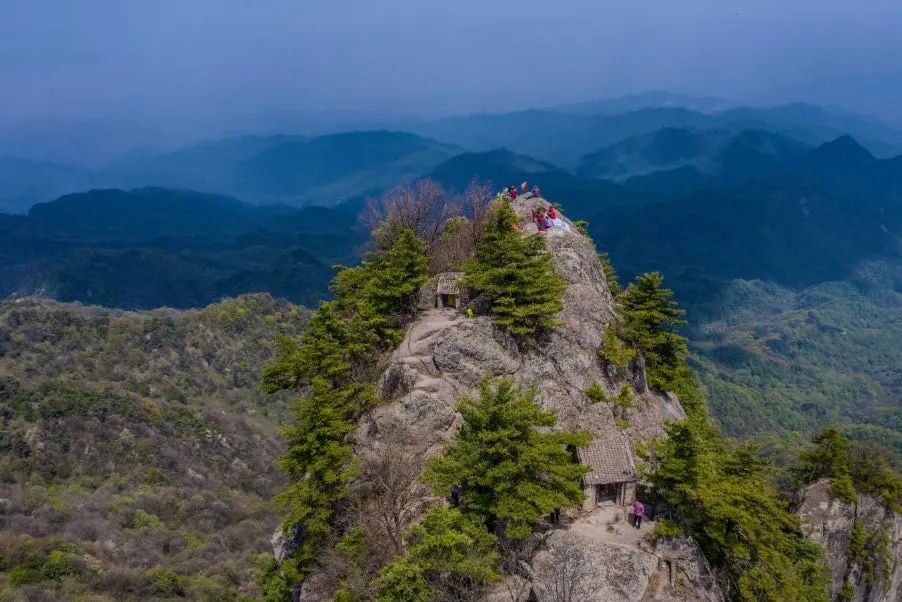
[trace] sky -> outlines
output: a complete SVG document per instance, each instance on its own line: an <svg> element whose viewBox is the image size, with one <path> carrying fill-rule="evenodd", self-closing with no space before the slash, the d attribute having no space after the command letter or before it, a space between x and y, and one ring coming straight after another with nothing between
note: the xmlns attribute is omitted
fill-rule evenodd
<svg viewBox="0 0 902 602"><path fill-rule="evenodd" d="M902 3L898 0L633 0L629 2L597 0L153 0L0 0L0 137L60 139L63 131L76 141L81 131L103 132L117 144L163 144L228 132L270 130L351 115L355 117L422 116L518 109L590 100L652 90L725 97L754 105L798 101L831 105L902 121Z"/></svg>

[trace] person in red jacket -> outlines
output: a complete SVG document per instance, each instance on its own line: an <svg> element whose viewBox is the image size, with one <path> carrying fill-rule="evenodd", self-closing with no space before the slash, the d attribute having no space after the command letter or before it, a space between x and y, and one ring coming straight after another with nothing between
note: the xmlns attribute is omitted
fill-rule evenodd
<svg viewBox="0 0 902 602"><path fill-rule="evenodd" d="M641 527L642 518L644 517L644 504L636 498L633 505L634 523L635 528L638 529Z"/></svg>
<svg viewBox="0 0 902 602"><path fill-rule="evenodd" d="M557 212L553 206L550 206L547 212L547 216L551 219L553 220L557 219Z"/></svg>

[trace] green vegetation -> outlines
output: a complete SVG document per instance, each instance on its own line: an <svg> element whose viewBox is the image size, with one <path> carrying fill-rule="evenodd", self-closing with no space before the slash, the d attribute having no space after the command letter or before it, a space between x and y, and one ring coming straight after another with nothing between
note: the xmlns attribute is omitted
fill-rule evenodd
<svg viewBox="0 0 902 602"><path fill-rule="evenodd" d="M655 538L673 538L683 535L683 531L680 526L676 523L667 519L658 519L656 522L653 534Z"/></svg>
<svg viewBox="0 0 902 602"><path fill-rule="evenodd" d="M902 465L902 423L897 409L902 389L895 375L902 362L902 295L894 287L902 273L902 269L887 262L875 262L862 266L852 282L825 283L796 292L769 283L737 281L725 289L716 309L697 310L703 317L688 330L692 351L692 364L711 400L712 410L727 435L754 439L782 467L788 467L809 436L828 426L837 426L848 439L870 444L881 457L888 455L897 471Z"/></svg>
<svg viewBox="0 0 902 602"><path fill-rule="evenodd" d="M591 403L608 403L609 398L603 387L598 382L593 382L585 391L586 394Z"/></svg>
<svg viewBox="0 0 902 602"><path fill-rule="evenodd" d="M703 397L686 363L685 340L672 332L682 314L671 298L671 292L660 287L661 279L658 274L642 275L622 295L625 328L631 343L647 355L649 381L654 387L678 393L688 416L687 420L665 425L667 436L646 450L645 472L656 493L666 501L680 530L693 536L711 563L723 571L721 586L729 598L741 600L827 600L826 577L819 548L802 537L797 522L771 481L766 462L759 458L753 448L732 446L709 419Z"/></svg>
<svg viewBox="0 0 902 602"><path fill-rule="evenodd" d="M801 452L798 463L792 470L796 487L801 487L821 478L831 478L830 493L836 497L848 503L856 502L858 492L876 497L884 506L897 512L902 511L902 478L892 470L886 457L880 455L879 450L874 450L855 442L850 442L838 429L830 428L823 431L813 438L813 446Z"/></svg>
<svg viewBox="0 0 902 602"><path fill-rule="evenodd" d="M858 517L854 521L850 540L846 551L847 563L847 573L855 566L859 567L868 590L876 586L881 587L889 585L888 578L892 570L894 562L890 535L888 531L891 527L880 526L874 529L868 529ZM848 578L844 583L844 589L849 594L854 593L854 585ZM883 582L878 584L878 578Z"/></svg>
<svg viewBox="0 0 902 602"><path fill-rule="evenodd" d="M627 419L627 411L635 406L633 402L636 394L629 384L623 384L614 396L609 396L601 386L594 382L585 392L591 403L605 403L611 405L615 420L619 421L618 426L625 428L629 426Z"/></svg>
<svg viewBox="0 0 902 602"><path fill-rule="evenodd" d="M554 272L551 254L547 251L544 238L537 236L529 236L517 229L517 216L507 202L494 202L492 208L492 216L486 232L477 245L475 255L463 265L466 283L470 285L491 304L491 314L496 323L516 336L529 336L554 325L554 315L563 308L561 298L566 286L566 281Z"/></svg>
<svg viewBox="0 0 902 602"><path fill-rule="evenodd" d="M290 579L302 578L315 554L333 532L333 524L337 506L348 496L347 485L356 468L351 447L346 439L362 413L376 403L373 384L377 375L379 353L391 348L400 340L399 325L410 311L411 294L427 279L425 247L410 231L398 237L391 249L370 254L358 267L341 269L333 281L334 301L322 303L298 341L282 340L282 354L264 370L264 388L269 391L307 389L296 407L296 421L286 431L288 450L279 464L289 478L289 485L277 498L288 510L282 529L288 534L299 528L303 534L301 546L292 554L292 563L282 564Z"/></svg>
<svg viewBox="0 0 902 602"><path fill-rule="evenodd" d="M624 342L626 335L624 331L623 324L617 317L608 326L603 334L602 343L598 351L599 355L605 360L620 370L625 371L638 355L638 350Z"/></svg>
<svg viewBox="0 0 902 602"><path fill-rule="evenodd" d="M265 395L258 390L260 367L275 356L274 338L300 332L308 312L263 294L221 302L200 310L133 313L62 304L35 298L12 298L0 303L0 494L4 528L0 538L0 599L19 599L24 593L18 587L28 585L29 596L45 599L150 599L162 583L154 580L161 570L177 575L183 598L228 601L257 596L255 555L271 549L269 539L279 520L270 500L283 481L274 464L283 447L276 425L288 415L288 395Z"/></svg>
<svg viewBox="0 0 902 602"><path fill-rule="evenodd" d="M687 421L666 425L667 439L660 441L649 458L649 478L658 494L662 496L674 512L680 528L694 537L711 563L725 572L721 584L729 598L740 600L827 600L825 571L819 548L802 537L796 519L771 483L766 464L749 448L732 448L708 422L704 416L693 415Z"/></svg>
<svg viewBox="0 0 902 602"><path fill-rule="evenodd" d="M612 295L616 298L622 292L621 289L619 279L608 254L604 252L600 252L598 255L600 260L608 287Z"/></svg>
<svg viewBox="0 0 902 602"><path fill-rule="evenodd" d="M499 564L500 557L496 547L495 536L457 509L433 506L426 514L422 522L411 530L406 539L408 543L407 555L400 556L384 568L378 579L378 601L423 601L433 599L437 592L450 599L474 599L471 595L489 583L500 579Z"/></svg>
<svg viewBox="0 0 902 602"><path fill-rule="evenodd" d="M430 600L440 593L443 599L476 599L487 584L501 579L501 556L495 532L507 543L524 538L532 532L541 517L563 506L581 502L583 497L578 478L587 471L573 460L571 447L588 444L588 436L582 433L546 432L537 429L553 427L556 421L553 413L541 410L536 404L534 391L523 391L507 379L486 379L480 383L480 397L476 399L461 398L458 407L465 421L442 457L431 459L421 480L431 484L438 495L448 496L456 485L462 504L461 509L431 506L421 524L412 528L405 537L406 551L383 568L377 581L379 600Z"/></svg>
<svg viewBox="0 0 902 602"><path fill-rule="evenodd" d="M453 485L458 485L464 500L464 512L475 517L491 527L500 526L506 537L517 539L527 536L541 517L558 508L582 502L584 496L578 480L588 470L574 461L568 446L586 446L590 440L587 433L541 432L536 427L552 427L557 422L554 414L538 407L535 402L535 391L522 391L507 379L481 381L479 399L462 398L457 406L465 421L451 444L447 447L443 456L430 460L423 479L434 486L437 493L448 496Z"/></svg>
<svg viewBox="0 0 902 602"><path fill-rule="evenodd" d="M644 357L650 386L662 391L675 391L679 381L685 377L685 359L687 352L686 339L677 332L677 328L686 323L681 318L685 312L679 309L672 298L673 292L662 287L663 278L660 273L641 274L625 290L619 299L623 309L624 331L627 341L638 349Z"/></svg>

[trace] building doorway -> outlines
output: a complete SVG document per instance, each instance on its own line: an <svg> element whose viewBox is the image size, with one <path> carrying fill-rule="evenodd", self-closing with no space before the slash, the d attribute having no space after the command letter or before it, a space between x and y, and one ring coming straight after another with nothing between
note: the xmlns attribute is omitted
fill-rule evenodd
<svg viewBox="0 0 902 602"><path fill-rule="evenodd" d="M604 484L600 484L596 485L596 504L607 503L616 503L619 501L620 493L620 484L616 483L608 483Z"/></svg>
<svg viewBox="0 0 902 602"><path fill-rule="evenodd" d="M457 296L453 294L440 294L440 307L457 307Z"/></svg>

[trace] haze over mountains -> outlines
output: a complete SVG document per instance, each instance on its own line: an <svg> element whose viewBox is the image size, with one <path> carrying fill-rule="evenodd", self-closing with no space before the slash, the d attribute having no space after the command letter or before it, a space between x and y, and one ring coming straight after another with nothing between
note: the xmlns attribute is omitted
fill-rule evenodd
<svg viewBox="0 0 902 602"><path fill-rule="evenodd" d="M821 424L846 423L849 432L902 452L899 417L898 348L902 348L902 156L902 134L876 120L801 104L764 109L653 94L538 111L464 117L406 124L413 132L383 129L313 136L246 136L207 141L168 152L136 151L94 170L11 158L0 162L0 178L6 210L29 210L27 215L0 215L0 294L37 293L58 299L126 308L199 307L229 296L262 291L311 307L327 296L333 263L353 264L366 248L367 232L357 219L366 198L426 175L450 191L462 191L474 179L500 186L527 180L563 206L571 218L584 219L599 248L610 254L624 281L643 271L660 270L690 313L695 363L727 432L746 437L778 431L782 450Z"/></svg>
<svg viewBox="0 0 902 602"><path fill-rule="evenodd" d="M33 159L35 155L17 156L14 148L5 148L0 161L0 211L23 212L32 204L89 188L131 188L151 185L233 195L252 203L273 203L334 205L352 196L424 174L446 159L465 151L484 151L503 148L586 175L614 177L584 164L620 144L641 144L642 137L661 136L656 132L689 130L699 135L720 135L725 138L748 129L776 133L796 142L814 146L848 133L879 157L902 153L902 131L874 118L802 104L767 107L741 107L723 100L658 93L650 93L598 102L497 114L478 114L425 121L363 121L356 132L342 132L310 137L294 135L251 135L214 139L162 152L140 147L111 161L86 167ZM334 129L346 124L332 121Z"/></svg>

